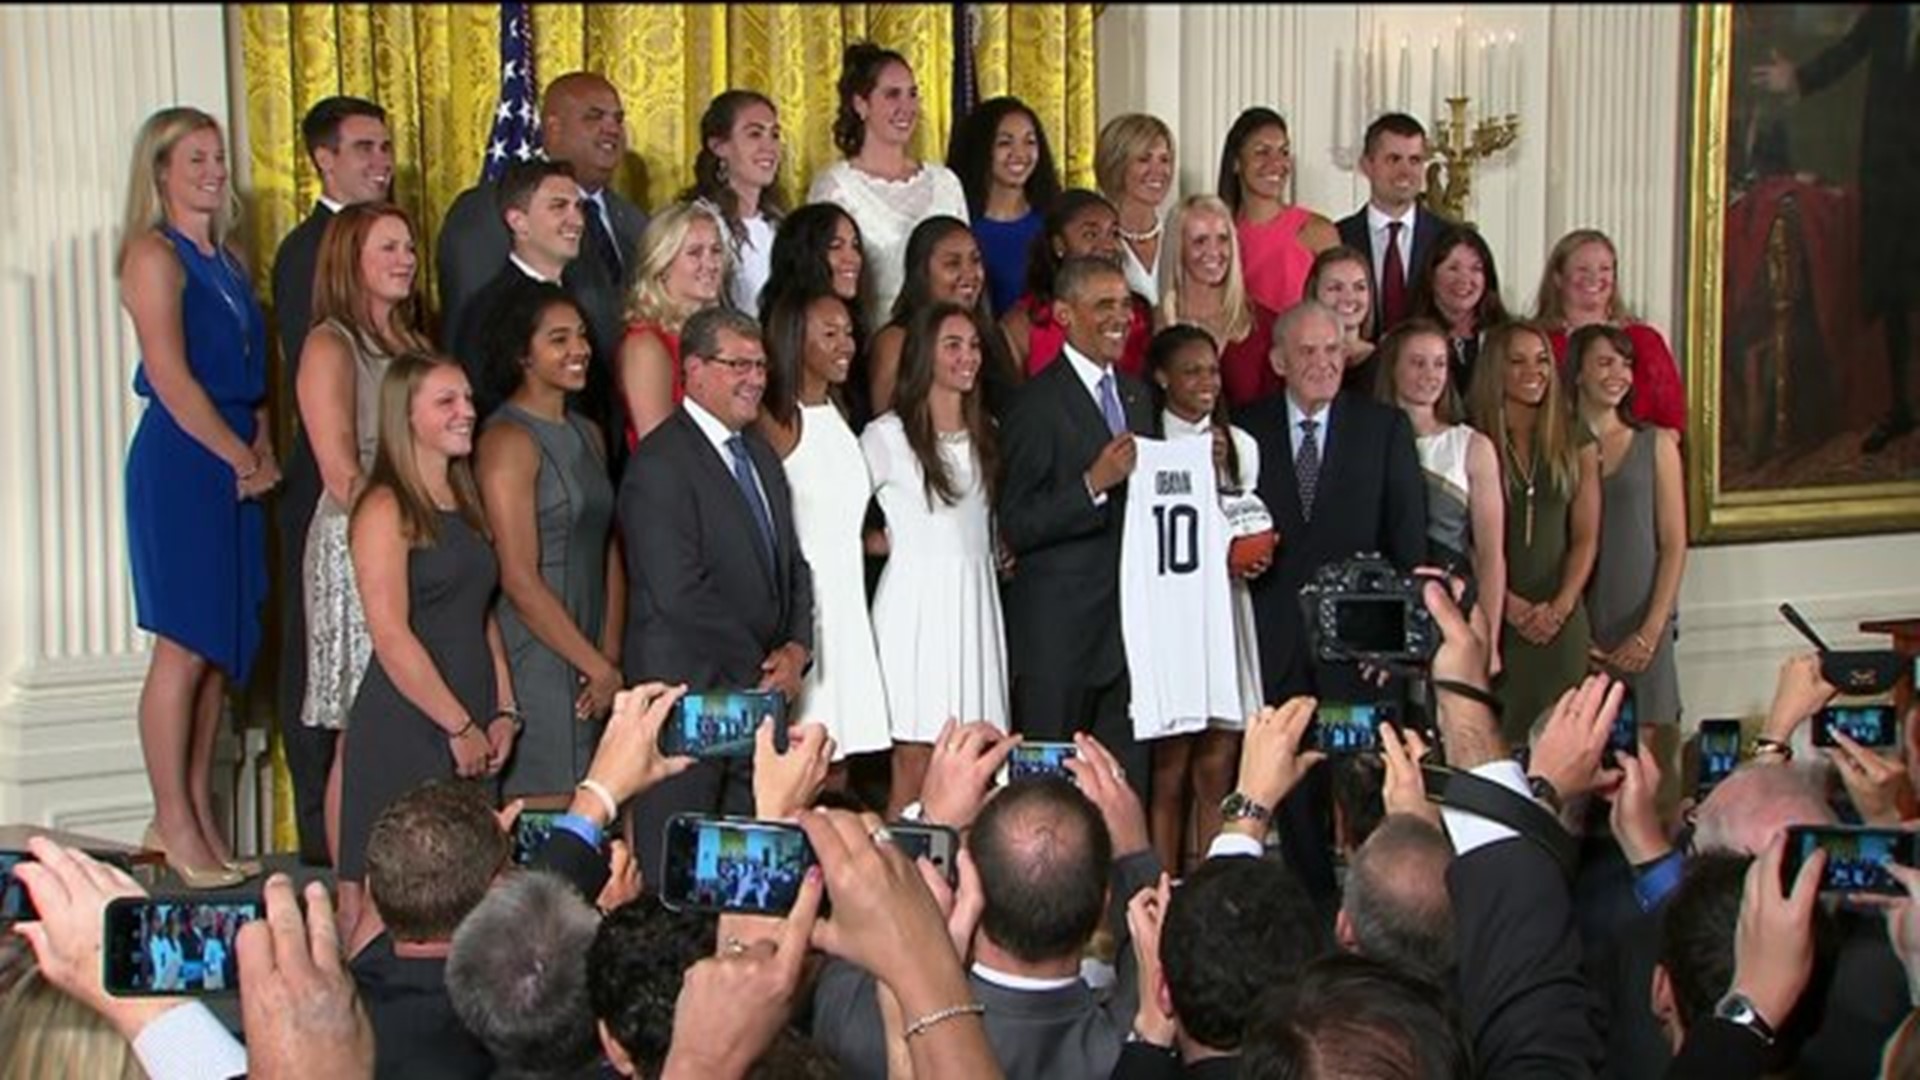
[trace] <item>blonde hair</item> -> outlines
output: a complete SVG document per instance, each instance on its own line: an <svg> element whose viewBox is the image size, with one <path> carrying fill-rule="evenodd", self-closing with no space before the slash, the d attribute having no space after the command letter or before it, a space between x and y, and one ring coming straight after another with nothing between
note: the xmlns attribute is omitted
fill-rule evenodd
<svg viewBox="0 0 1920 1080"><path fill-rule="evenodd" d="M139 1080L146 1075L127 1040L91 1008L48 982L28 954L25 963L29 966L0 997L0 1075L10 1080L65 1080L68 1076L103 1080Z"/></svg>
<svg viewBox="0 0 1920 1080"><path fill-rule="evenodd" d="M378 448L356 511L371 491L384 487L392 490L399 504L403 534L411 547L428 547L438 542L438 509L422 481L411 423L411 408L428 374L443 367L464 371L452 358L424 352L410 352L394 359L387 368L379 391ZM448 462L449 483L459 514L476 532L490 539L479 494L468 457Z"/></svg>
<svg viewBox="0 0 1920 1080"><path fill-rule="evenodd" d="M123 270L132 242L167 223L162 177L175 146L187 135L210 129L225 142L219 122L207 112L184 105L161 109L148 117L137 133L127 185L120 237L115 257L116 276ZM210 233L214 246L221 247L236 226L241 206L229 180L225 200L213 216Z"/></svg>
<svg viewBox="0 0 1920 1080"><path fill-rule="evenodd" d="M1571 498L1578 480L1580 451L1570 399L1565 391L1558 363L1553 360L1548 332L1536 322L1516 319L1490 330L1475 365L1468 393L1470 423L1493 441L1500 455L1504 474L1509 477L1527 475L1531 470L1517 468L1506 420L1507 399L1505 386L1513 341L1520 334L1533 334L1548 351L1548 385L1534 429L1534 458L1546 462L1549 482L1557 493Z"/></svg>
<svg viewBox="0 0 1920 1080"><path fill-rule="evenodd" d="M1164 139L1171 159L1175 156L1175 140L1169 127L1157 117L1139 112L1116 116L1101 129L1097 142L1095 168L1096 181L1101 192L1117 205L1122 198L1126 168L1135 157L1149 149L1154 141Z"/></svg>
<svg viewBox="0 0 1920 1080"><path fill-rule="evenodd" d="M1544 267L1536 293L1533 319L1547 328L1564 329L1566 321L1556 278L1564 274L1566 264L1574 252L1589 244L1601 244L1614 260L1613 290L1608 302L1607 320L1623 324L1639 321L1622 298L1622 284L1617 249L1612 240L1601 230L1590 228L1581 228L1568 233L1555 244Z"/></svg>
<svg viewBox="0 0 1920 1080"><path fill-rule="evenodd" d="M716 210L709 202L674 203L651 218L640 242L640 264L628 298L626 317L629 322L651 322L675 334L693 311L683 307L667 295L665 281L667 272L684 247L695 223L704 219L712 224L719 239L726 241L732 235ZM732 277L731 243L723 243L727 265L723 271L723 280ZM726 303L724 295L715 302Z"/></svg>
<svg viewBox="0 0 1920 1080"><path fill-rule="evenodd" d="M1169 257L1160 258L1158 310L1164 325L1190 321L1182 310L1182 295L1185 290L1187 275L1185 266L1186 228L1189 221L1199 216L1213 216L1225 225L1229 248L1229 257L1222 309L1225 320L1222 330L1223 340L1216 341L1216 347L1222 349L1247 337L1254 329L1254 313L1245 288L1237 232L1232 213L1222 199L1210 193L1197 193L1181 200L1170 215L1166 233Z"/></svg>

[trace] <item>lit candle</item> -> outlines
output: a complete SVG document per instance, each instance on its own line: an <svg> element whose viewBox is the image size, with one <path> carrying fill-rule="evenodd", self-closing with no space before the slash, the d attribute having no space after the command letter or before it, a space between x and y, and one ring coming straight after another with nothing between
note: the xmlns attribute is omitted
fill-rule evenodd
<svg viewBox="0 0 1920 1080"><path fill-rule="evenodd" d="M1504 54L1498 31L1489 35L1489 63L1490 83L1484 109L1485 115L1491 117L1499 114L1502 107L1501 99L1506 85L1502 77Z"/></svg>
<svg viewBox="0 0 1920 1080"><path fill-rule="evenodd" d="M1412 96L1412 67L1410 43L1408 36L1403 34L1400 44L1399 59L1397 106L1402 112L1412 112L1414 108Z"/></svg>
<svg viewBox="0 0 1920 1080"><path fill-rule="evenodd" d="M1437 129L1442 120L1443 112L1441 58L1439 35L1433 35L1431 51L1430 84L1430 125Z"/></svg>
<svg viewBox="0 0 1920 1080"><path fill-rule="evenodd" d="M1521 78L1520 74L1521 54L1518 48L1519 38L1517 31L1509 30L1507 37L1507 47L1508 55L1507 74L1509 79L1505 112L1510 115L1516 115L1520 112L1521 90Z"/></svg>
<svg viewBox="0 0 1920 1080"><path fill-rule="evenodd" d="M1333 115L1333 128L1335 135L1335 145L1340 146L1346 145L1343 140L1348 136L1344 124L1344 105L1347 94L1347 88L1343 78L1344 69L1343 58L1343 50L1336 48L1333 60L1333 76L1335 84Z"/></svg>
<svg viewBox="0 0 1920 1080"><path fill-rule="evenodd" d="M1482 36L1481 43L1481 58L1480 69L1481 83L1480 92L1481 108L1484 113L1492 96L1493 78L1492 72L1493 54L1493 34Z"/></svg>
<svg viewBox="0 0 1920 1080"><path fill-rule="evenodd" d="M1464 11L1456 17L1453 65L1453 97L1465 97L1468 57L1466 25Z"/></svg>

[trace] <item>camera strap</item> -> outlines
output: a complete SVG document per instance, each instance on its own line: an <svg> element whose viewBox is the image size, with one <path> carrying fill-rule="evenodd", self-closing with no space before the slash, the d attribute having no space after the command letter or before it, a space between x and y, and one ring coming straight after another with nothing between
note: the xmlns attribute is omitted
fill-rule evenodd
<svg viewBox="0 0 1920 1080"><path fill-rule="evenodd" d="M1551 856L1570 880L1578 868L1579 854L1577 846L1557 817L1533 799L1520 795L1504 786L1466 772L1435 764L1423 763L1421 767L1428 800L1442 806L1475 814L1513 829L1523 837L1539 845Z"/></svg>

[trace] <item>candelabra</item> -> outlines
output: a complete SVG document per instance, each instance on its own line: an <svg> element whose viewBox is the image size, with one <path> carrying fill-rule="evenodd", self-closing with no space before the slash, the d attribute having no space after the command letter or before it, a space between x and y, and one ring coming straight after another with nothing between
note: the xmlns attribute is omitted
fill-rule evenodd
<svg viewBox="0 0 1920 1080"><path fill-rule="evenodd" d="M1469 97L1452 95L1446 99L1449 117L1438 124L1429 148L1433 159L1427 167L1425 200L1430 209L1447 218L1462 222L1467 221L1467 207L1472 196L1473 176L1477 164L1511 147L1518 136L1518 116L1511 113L1504 116L1491 116L1470 127L1467 118Z"/></svg>

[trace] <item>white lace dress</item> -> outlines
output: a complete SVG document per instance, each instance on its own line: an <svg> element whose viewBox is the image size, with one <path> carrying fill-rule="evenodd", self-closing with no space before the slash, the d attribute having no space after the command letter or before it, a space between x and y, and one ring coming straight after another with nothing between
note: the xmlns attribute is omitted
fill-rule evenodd
<svg viewBox="0 0 1920 1080"><path fill-rule="evenodd" d="M868 328L879 328L889 320L893 303L905 280L905 247L916 225L930 217L944 215L970 222L964 191L955 173L941 165L926 161L911 178L901 181L886 180L864 173L843 159L817 175L809 192L809 202L831 202L845 209L861 229L864 256L873 288L871 308L864 314Z"/></svg>

